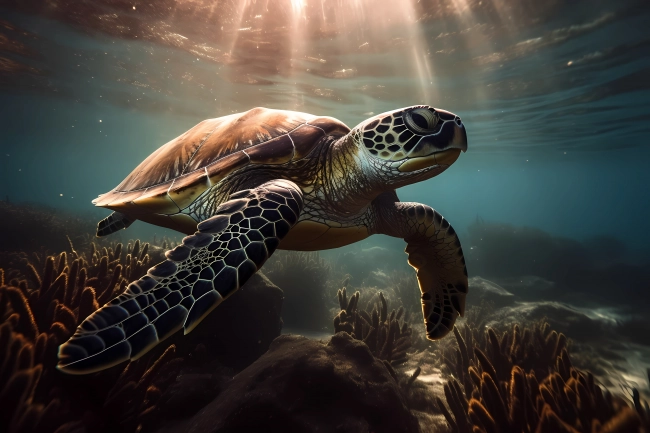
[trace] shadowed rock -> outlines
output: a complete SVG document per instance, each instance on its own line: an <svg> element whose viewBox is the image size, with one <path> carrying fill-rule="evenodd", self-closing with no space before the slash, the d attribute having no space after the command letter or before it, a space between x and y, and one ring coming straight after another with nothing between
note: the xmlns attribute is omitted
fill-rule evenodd
<svg viewBox="0 0 650 433"><path fill-rule="evenodd" d="M356 433L369 432L419 432L418 423L407 407L398 385L383 362L373 357L367 346L343 332L334 335L327 344L310 340L302 336L284 335L274 340L268 352L234 378L228 388L191 419L174 424L168 424L158 432L192 431L196 433L242 431L272 431L295 432L331 431Z"/></svg>
<svg viewBox="0 0 650 433"><path fill-rule="evenodd" d="M190 333L184 336L180 332L173 341L189 350L202 342L206 345L206 357L218 359L224 365L238 370L247 366L266 352L273 340L280 335L283 324L281 316L283 301L283 291L275 285L259 271L252 276L240 290L234 294L221 306L206 317L203 322Z"/></svg>

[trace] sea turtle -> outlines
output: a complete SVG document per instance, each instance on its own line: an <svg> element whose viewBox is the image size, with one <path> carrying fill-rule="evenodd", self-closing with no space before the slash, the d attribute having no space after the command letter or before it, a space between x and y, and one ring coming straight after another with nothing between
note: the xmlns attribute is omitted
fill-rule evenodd
<svg viewBox="0 0 650 433"><path fill-rule="evenodd" d="M306 251L342 247L378 233L405 239L409 264L417 270L427 338L438 339L450 332L458 315L463 315L468 279L461 244L452 226L438 213L425 204L400 202L394 189L434 177L447 169L467 147L466 130L458 115L428 106L413 106L379 114L364 121L351 130L337 119L290 111L261 108L204 121L152 153L117 187L92 202L115 211L98 224L97 236L103 236L129 226L136 219L188 233L180 245L165 253L168 259L150 269L147 275L129 285L126 291L87 317L68 341L60 346L58 368L66 373L80 374L98 371L130 359L136 359L182 327L187 335L203 318L247 281L277 248Z"/></svg>

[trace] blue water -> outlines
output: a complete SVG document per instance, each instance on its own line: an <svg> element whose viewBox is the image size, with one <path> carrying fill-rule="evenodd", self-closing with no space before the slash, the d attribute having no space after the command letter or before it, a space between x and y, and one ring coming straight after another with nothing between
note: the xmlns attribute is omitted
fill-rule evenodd
<svg viewBox="0 0 650 433"><path fill-rule="evenodd" d="M99 221L111 212L91 205L93 198L114 188L150 153L203 120L264 106L336 117L352 127L371 116L401 107L424 103L461 115L468 134L469 150L439 177L398 190L401 200L430 204L450 221L460 236L469 274L468 310L486 300L496 305L484 318L493 327L527 324L544 316L571 340L574 366L590 370L614 393L631 386L648 395L650 252L650 7L648 0L247 0L74 1L0 0L0 200L53 207L56 211L78 214L83 221ZM389 293L412 284L413 298L399 296L406 307L420 302L413 272L407 265L403 239L374 236L359 243L319 254L326 264L309 275L288 265L283 278L267 273L284 291L282 314L285 333L301 333L319 340L338 312L336 292L343 284L367 297L377 289ZM136 221L129 229L111 235L110 240L182 238L182 234ZM16 257L0 238L0 254L9 282ZM59 392L49 389L47 368L34 402L45 403ZM300 322L315 305L313 316L328 322ZM424 367L422 377L440 377ZM177 414L156 413L166 422ZM409 318L421 328L420 313ZM61 399L64 417L69 400ZM271 260L288 257L277 252Z"/></svg>
<svg viewBox="0 0 650 433"><path fill-rule="evenodd" d="M116 186L145 156L202 120L261 106L296 110L337 117L352 127L372 114L423 102L458 113L468 128L469 150L456 164L438 178L399 190L401 200L426 202L441 212L462 235L477 216L489 221L535 227L552 234L581 240L605 234L622 240L633 254L645 254L650 238L646 223L650 218L650 142L650 9L641 1L602 1L520 6L508 1L501 14L489 13L473 2L469 12L425 15L426 4L414 7L416 22L410 24L382 22L374 32L366 9L365 31L295 37L293 44L273 33L265 15L257 19L269 35L255 33L257 10L246 10L242 24L221 19L222 31L207 19L198 19L194 28L180 18L160 18L150 8L143 12L124 9L115 12L141 23L118 31L112 23L103 27L92 8L69 16L17 6L0 10L4 40L0 45L0 197L16 201L29 201L103 217L107 211L93 210L90 200ZM130 230L134 236L171 232L137 223ZM166 38L144 25L159 26L167 19ZM386 241L370 238L363 247ZM186 34L176 41L169 38L171 34ZM421 53L412 54L416 39ZM262 42L270 43L264 52L259 51ZM428 66L418 68L415 59Z"/></svg>

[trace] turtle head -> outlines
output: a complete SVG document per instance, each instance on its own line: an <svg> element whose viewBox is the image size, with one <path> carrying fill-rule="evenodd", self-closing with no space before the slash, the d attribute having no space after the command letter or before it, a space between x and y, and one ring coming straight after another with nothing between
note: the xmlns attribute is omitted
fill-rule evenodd
<svg viewBox="0 0 650 433"><path fill-rule="evenodd" d="M366 120L353 129L351 134L368 164L368 168L375 173L378 169L381 179L388 179L391 187L399 187L433 177L441 173L457 160L461 152L467 151L467 137L464 125L459 117L452 113L428 106L413 106L381 114Z"/></svg>

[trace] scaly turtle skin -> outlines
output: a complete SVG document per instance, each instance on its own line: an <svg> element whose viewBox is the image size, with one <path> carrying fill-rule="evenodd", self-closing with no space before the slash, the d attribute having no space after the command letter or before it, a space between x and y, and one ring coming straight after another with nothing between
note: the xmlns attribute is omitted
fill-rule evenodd
<svg viewBox="0 0 650 433"><path fill-rule="evenodd" d="M463 315L468 285L464 258L458 237L448 222L428 205L400 202L394 189L434 177L448 168L467 147L466 131L459 117L446 111L426 106L414 106L377 115L351 129L336 119L296 112L256 108L246 112L204 121L151 154L119 186L95 200L94 204L116 211L98 224L98 237L127 227L137 219L189 234L180 245L166 253L167 260L150 269L146 276L130 284L125 292L96 311L81 324L69 341L60 346L58 368L69 374L93 373L130 359L136 359L182 327L188 334L203 318L247 281L277 248L306 251L341 247L378 233L405 239L408 261L417 271L427 338L435 340L449 333L458 315Z"/></svg>

